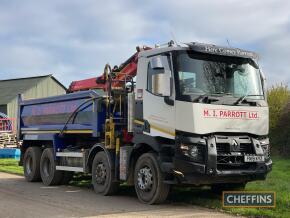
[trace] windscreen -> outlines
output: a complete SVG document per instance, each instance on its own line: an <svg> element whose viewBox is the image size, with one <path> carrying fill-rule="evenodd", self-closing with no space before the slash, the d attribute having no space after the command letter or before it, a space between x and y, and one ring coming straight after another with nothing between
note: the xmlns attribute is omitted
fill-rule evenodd
<svg viewBox="0 0 290 218"><path fill-rule="evenodd" d="M197 95L202 95L204 94L213 95L217 94L222 95L230 95L236 97L248 96L246 98L257 99L264 99L259 69L253 61L249 59L203 54L199 54L189 51L179 51L176 56L175 66L178 92L180 96Z"/></svg>

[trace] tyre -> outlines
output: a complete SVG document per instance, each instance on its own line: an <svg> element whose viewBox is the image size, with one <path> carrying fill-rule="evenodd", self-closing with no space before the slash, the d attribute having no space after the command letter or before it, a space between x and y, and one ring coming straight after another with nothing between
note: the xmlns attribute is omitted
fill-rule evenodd
<svg viewBox="0 0 290 218"><path fill-rule="evenodd" d="M24 175L26 180L30 182L40 181L40 164L41 152L41 148L37 147L28 147L24 155L23 163Z"/></svg>
<svg viewBox="0 0 290 218"><path fill-rule="evenodd" d="M114 176L113 171L113 169L110 169L109 159L104 151L102 151L97 153L93 161L92 168L92 183L94 187L95 192L106 196L109 195L113 195L118 189L119 184L118 183L113 181Z"/></svg>
<svg viewBox="0 0 290 218"><path fill-rule="evenodd" d="M53 149L51 148L46 148L43 152L41 156L40 165L40 172L42 181L44 185L50 186L55 185L59 185L61 182L63 178L63 171L56 170L56 165L54 159Z"/></svg>
<svg viewBox="0 0 290 218"><path fill-rule="evenodd" d="M141 155L137 161L135 168L134 174L134 178L135 190L140 201L147 204L158 204L163 203L166 199L168 195L170 189L170 185L163 183L163 175L158 164L157 160L157 156L153 153L146 153Z"/></svg>
<svg viewBox="0 0 290 218"><path fill-rule="evenodd" d="M217 194L221 194L224 191L241 191L245 189L246 183L229 183L227 184L214 184L211 186L211 190L215 193Z"/></svg>

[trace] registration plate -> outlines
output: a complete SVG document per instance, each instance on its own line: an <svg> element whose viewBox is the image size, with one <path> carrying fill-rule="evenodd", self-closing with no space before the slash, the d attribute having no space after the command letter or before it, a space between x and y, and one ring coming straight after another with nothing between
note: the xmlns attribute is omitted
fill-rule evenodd
<svg viewBox="0 0 290 218"><path fill-rule="evenodd" d="M263 162L264 160L264 156L244 156L244 161L247 162Z"/></svg>

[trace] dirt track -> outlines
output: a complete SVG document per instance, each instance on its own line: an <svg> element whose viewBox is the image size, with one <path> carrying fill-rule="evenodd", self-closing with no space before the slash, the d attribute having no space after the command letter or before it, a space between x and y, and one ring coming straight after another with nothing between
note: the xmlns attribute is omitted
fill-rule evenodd
<svg viewBox="0 0 290 218"><path fill-rule="evenodd" d="M28 218L37 217L221 217L231 217L231 216L212 210L190 205L177 205L169 204L154 206L146 205L139 203L136 197L128 196L113 196L107 197L96 195L93 191L86 188L82 188L67 186L46 187L39 183L29 183L25 181L23 177L0 172L0 217L11 217Z"/></svg>

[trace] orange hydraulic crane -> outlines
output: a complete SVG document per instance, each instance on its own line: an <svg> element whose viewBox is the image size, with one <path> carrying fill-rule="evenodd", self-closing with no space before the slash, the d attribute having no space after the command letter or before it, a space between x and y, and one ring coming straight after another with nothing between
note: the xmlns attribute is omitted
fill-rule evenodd
<svg viewBox="0 0 290 218"><path fill-rule="evenodd" d="M137 52L133 54L130 58L119 66L120 67L115 66L112 70L112 80L111 87L116 89L120 87L125 83L135 77L137 72L138 56L139 52L143 50L149 50L152 48L145 46L142 47L144 48L136 47ZM108 76L106 72L104 72L101 76L72 82L69 87L69 92L73 92L94 89L103 89L104 91L108 90L108 86L109 84L108 80Z"/></svg>

